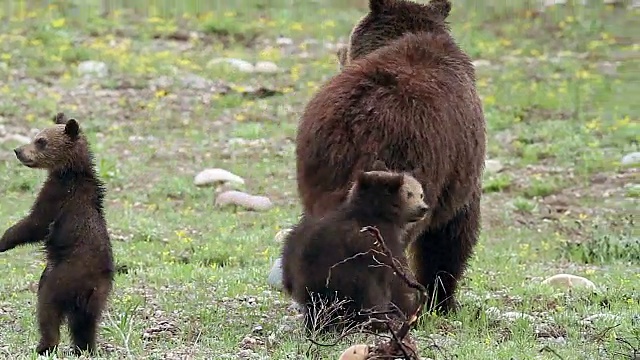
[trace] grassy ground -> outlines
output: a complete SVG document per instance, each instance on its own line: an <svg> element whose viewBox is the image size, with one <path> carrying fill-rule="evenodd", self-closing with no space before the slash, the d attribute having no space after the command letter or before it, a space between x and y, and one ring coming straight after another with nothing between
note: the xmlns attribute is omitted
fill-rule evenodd
<svg viewBox="0 0 640 360"><path fill-rule="evenodd" d="M275 359L334 359L351 340L345 340L335 347L314 347L303 338L288 299L266 285L266 276L280 246L272 236L295 221L300 210L295 191L293 140L300 110L322 82L338 71L333 49L324 45L342 41L365 10L364 1L270 1L214 2L200 6L193 0L176 7L161 1L131 10L115 5L110 19L98 18L99 5L30 7L18 2L3 1L3 16L12 11L11 21L0 21L0 133L30 135L30 130L48 126L54 112L62 110L80 120L92 143L103 180L108 184L107 214L119 269L115 290L100 330L101 358L194 359L270 358ZM637 168L621 166L622 155L638 150L640 73L639 12L599 5L553 10L540 14L514 1L455 1L451 19L454 34L466 51L478 61L478 87L484 101L489 134L488 157L502 163L503 171L486 175L482 238L461 290L462 311L449 319L426 315L416 333L422 356L437 359L624 359L640 346L640 243L634 219L640 194ZM38 338L35 317L35 290L44 259L36 247L23 247L0 255L0 358L30 358ZM0 227L3 231L26 213L46 174L19 165L11 150L18 143L12 140L0 143ZM207 167L222 167L245 178L247 192L269 196L277 206L261 213L214 207L214 189L194 187L193 175ZM599 293L568 293L539 286L541 280L562 271L588 277L599 287ZM210 59L227 56L251 61L274 61L282 71L276 74L246 74L224 66L207 66ZM107 78L80 77L75 68L84 60L104 61L110 70ZM243 91L261 87L275 90L275 96L249 97ZM510 311L527 313L533 318L511 321L496 315ZM278 34L293 39L293 46L276 45ZM581 321L594 314L611 314L588 323ZM185 41L191 31L199 37ZM69 345L65 331L62 345Z"/></svg>

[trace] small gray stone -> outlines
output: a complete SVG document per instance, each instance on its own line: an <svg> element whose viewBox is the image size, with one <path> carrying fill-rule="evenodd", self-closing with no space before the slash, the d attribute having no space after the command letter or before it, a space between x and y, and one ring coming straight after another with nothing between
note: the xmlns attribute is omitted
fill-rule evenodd
<svg viewBox="0 0 640 360"><path fill-rule="evenodd" d="M491 62L487 60L481 59L473 61L473 64L475 68L483 67L487 67L491 66Z"/></svg>
<svg viewBox="0 0 640 360"><path fill-rule="evenodd" d="M237 358L240 359L250 359L254 357L255 356L254 352L250 349L241 349L237 354Z"/></svg>
<svg viewBox="0 0 640 360"><path fill-rule="evenodd" d="M278 290L282 290L282 281L283 277L282 270L281 258L277 258L274 262L268 276L267 281L268 284Z"/></svg>
<svg viewBox="0 0 640 360"><path fill-rule="evenodd" d="M286 46L293 45L293 41L291 38L285 37L278 37L275 43L281 46Z"/></svg>
<svg viewBox="0 0 640 360"><path fill-rule="evenodd" d="M557 274L546 279L541 283L544 285L549 285L556 288L566 289L581 288L585 288L595 290L597 286L592 282L586 278L570 274Z"/></svg>
<svg viewBox="0 0 640 360"><path fill-rule="evenodd" d="M200 76L193 74L186 74L180 78L182 85L185 87L196 90L205 90L212 87L212 82Z"/></svg>
<svg viewBox="0 0 640 360"><path fill-rule="evenodd" d="M620 317L613 314L603 313L599 313L587 317L580 322L583 324L590 324L594 322L599 320L615 322L620 320Z"/></svg>
<svg viewBox="0 0 640 360"><path fill-rule="evenodd" d="M241 177L230 172L226 170L218 168L213 168L211 169L206 169L202 171L195 176L194 183L197 186L206 186L223 183L229 182L243 184L246 182Z"/></svg>
<svg viewBox="0 0 640 360"><path fill-rule="evenodd" d="M598 71L599 70L602 74L612 76L617 74L617 64L612 62L606 61L604 61L597 64Z"/></svg>
<svg viewBox="0 0 640 360"><path fill-rule="evenodd" d="M255 72L264 73L275 73L279 71L279 70L278 66L274 63L269 61L260 61L255 64L254 69Z"/></svg>
<svg viewBox="0 0 640 360"><path fill-rule="evenodd" d="M511 312L506 312L501 315L501 318L508 321L515 321L521 319L527 320L527 321L531 322L536 321L534 317L530 315L525 313L515 312L509 311Z"/></svg>
<svg viewBox="0 0 640 360"><path fill-rule="evenodd" d="M503 170L504 167L500 161L495 159L487 159L485 162L485 172L488 173L498 173Z"/></svg>
<svg viewBox="0 0 640 360"><path fill-rule="evenodd" d="M257 211L265 211L271 208L273 204L270 199L264 196L252 195L239 191L233 190L225 191L219 194L216 199L215 204L222 207L230 205L234 205L244 207L245 209Z"/></svg>
<svg viewBox="0 0 640 360"><path fill-rule="evenodd" d="M640 152L635 152L627 154L621 159L621 164L625 166L636 165L640 163Z"/></svg>
<svg viewBox="0 0 640 360"><path fill-rule="evenodd" d="M221 63L226 63L234 67L238 70L242 72L251 73L255 71L254 66L250 63L244 60L232 58L217 58L208 62L207 67L215 66Z"/></svg>
<svg viewBox="0 0 640 360"><path fill-rule="evenodd" d="M88 60L90 61L84 61L79 64L77 69L79 74L84 77L92 77L90 76L101 78L108 76L108 67L106 63L98 61Z"/></svg>
<svg viewBox="0 0 640 360"><path fill-rule="evenodd" d="M289 228L286 228L281 230L275 235L274 240L277 242L282 242L291 231L293 229Z"/></svg>

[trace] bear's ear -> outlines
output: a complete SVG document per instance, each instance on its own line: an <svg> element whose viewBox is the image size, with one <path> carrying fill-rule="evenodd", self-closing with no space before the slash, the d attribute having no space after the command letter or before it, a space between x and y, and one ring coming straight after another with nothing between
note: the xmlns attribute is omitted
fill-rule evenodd
<svg viewBox="0 0 640 360"><path fill-rule="evenodd" d="M79 125L77 121L72 118L67 120L64 131L67 136L72 140L76 140L78 138L80 131Z"/></svg>
<svg viewBox="0 0 640 360"><path fill-rule="evenodd" d="M369 3L370 12L376 14L376 13L380 13L386 8L394 1L392 0L370 0Z"/></svg>
<svg viewBox="0 0 640 360"><path fill-rule="evenodd" d="M451 2L448 0L432 0L428 5L432 12L436 14L443 20L445 20L449 15L452 8Z"/></svg>
<svg viewBox="0 0 640 360"><path fill-rule="evenodd" d="M389 170L385 162L380 160L376 160L371 167L371 170L374 171L389 171Z"/></svg>
<svg viewBox="0 0 640 360"><path fill-rule="evenodd" d="M55 124L66 124L67 120L66 115L62 112L60 112L53 116L54 125Z"/></svg>

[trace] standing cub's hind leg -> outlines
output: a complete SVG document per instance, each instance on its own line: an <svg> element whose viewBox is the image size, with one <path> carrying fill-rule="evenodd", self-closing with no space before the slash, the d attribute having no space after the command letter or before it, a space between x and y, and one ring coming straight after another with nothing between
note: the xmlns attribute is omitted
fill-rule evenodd
<svg viewBox="0 0 640 360"><path fill-rule="evenodd" d="M95 315L88 312L84 309L77 309L68 315L69 322L69 326L73 343L73 353L78 355L85 350L94 355L96 347L96 338L98 319Z"/></svg>
<svg viewBox="0 0 640 360"><path fill-rule="evenodd" d="M87 351L91 354L95 354L96 350L96 341L98 326L102 311L106 304L107 298L110 288L109 282L104 282L77 299L77 306L69 314L69 327L74 348L73 350L75 354L79 354L83 351Z"/></svg>
<svg viewBox="0 0 640 360"><path fill-rule="evenodd" d="M58 345L60 340L60 327L62 323L64 315L62 305L55 297L51 282L44 271L40 281L38 292L37 311L38 324L40 333L40 339L35 351L40 355L48 353L52 354Z"/></svg>

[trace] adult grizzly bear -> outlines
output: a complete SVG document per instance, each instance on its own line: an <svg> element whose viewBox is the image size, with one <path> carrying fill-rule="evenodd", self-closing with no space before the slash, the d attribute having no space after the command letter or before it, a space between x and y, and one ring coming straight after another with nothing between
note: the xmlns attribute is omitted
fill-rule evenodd
<svg viewBox="0 0 640 360"><path fill-rule="evenodd" d="M67 317L76 355L85 350L94 354L98 322L112 287L114 268L112 250L103 211L104 188L95 171L92 156L87 141L75 119L68 119L60 112L54 118L56 125L45 129L35 136L33 141L14 150L17 158L24 166L48 170L48 177L27 216L7 230L0 239L0 253L23 244L43 242L46 253L47 263L39 281L37 313L41 338L35 350L39 354L53 352L60 342L60 326Z"/></svg>
<svg viewBox="0 0 640 360"><path fill-rule="evenodd" d="M385 162L391 170L412 172L428 191L426 201L433 212L410 232L408 241L415 239L409 249L411 265L416 277L434 295L427 304L444 313L456 308L455 291L478 238L480 222L481 179L485 155L485 122L481 102L475 88L475 71L470 59L457 45L449 32L446 20L451 9L450 1L434 0L425 5L403 0L369 0L369 11L352 30L345 54L337 53L343 62L342 71L327 82L308 103L300 120L296 141L297 175L298 191L305 216L321 217L344 201L355 175L377 158Z"/></svg>
<svg viewBox="0 0 640 360"><path fill-rule="evenodd" d="M304 307L306 331L327 331L367 322L370 317L365 314L358 314L361 310L392 311L375 317L382 321L390 313L402 319L416 311L415 291L394 274L391 263L392 259L377 250L374 244L376 240L370 233L361 231L363 227L372 226L377 228L396 261L402 266L406 266L407 262L404 252L406 248L404 233L408 225L416 222L425 217L429 209L424 201L424 192L421 184L409 174L391 172L380 162L376 162L371 171L360 172L345 202L322 218L304 217L286 236L282 252L283 272L283 287L290 296ZM372 329L381 329L381 323L373 323Z"/></svg>

